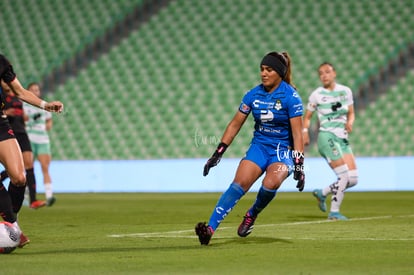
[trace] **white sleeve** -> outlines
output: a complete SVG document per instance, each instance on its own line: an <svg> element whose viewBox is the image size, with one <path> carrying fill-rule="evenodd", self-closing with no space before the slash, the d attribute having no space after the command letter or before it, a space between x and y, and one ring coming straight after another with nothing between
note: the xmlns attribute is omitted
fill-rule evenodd
<svg viewBox="0 0 414 275"><path fill-rule="evenodd" d="M348 106L353 104L354 103L353 99L353 95L351 90L348 86L347 93L347 104Z"/></svg>
<svg viewBox="0 0 414 275"><path fill-rule="evenodd" d="M44 110L45 118L46 120L51 119L52 119L52 113Z"/></svg>
<svg viewBox="0 0 414 275"><path fill-rule="evenodd" d="M307 107L306 109L312 112L314 112L316 110L317 104L316 94L316 90L314 91L313 91L309 97Z"/></svg>

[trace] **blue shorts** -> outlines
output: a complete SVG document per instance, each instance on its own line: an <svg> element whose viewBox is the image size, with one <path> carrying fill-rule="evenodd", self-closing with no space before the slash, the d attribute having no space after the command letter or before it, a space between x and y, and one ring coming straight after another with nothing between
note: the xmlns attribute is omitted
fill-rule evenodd
<svg viewBox="0 0 414 275"><path fill-rule="evenodd" d="M292 173L294 165L293 163L292 152L290 149L281 147L276 149L274 147L264 146L266 145L252 143L245 156L242 160L249 160L253 162L259 166L264 173L268 166L274 163L282 163L286 165L288 169L288 176Z"/></svg>

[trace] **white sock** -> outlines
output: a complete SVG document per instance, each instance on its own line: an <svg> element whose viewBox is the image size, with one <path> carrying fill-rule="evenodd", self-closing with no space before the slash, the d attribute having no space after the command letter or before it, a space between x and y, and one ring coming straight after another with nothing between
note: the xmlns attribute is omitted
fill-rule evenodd
<svg viewBox="0 0 414 275"><path fill-rule="evenodd" d="M52 184L50 183L44 183L45 193L46 200L47 199L49 199L53 197Z"/></svg>
<svg viewBox="0 0 414 275"><path fill-rule="evenodd" d="M347 189L352 187L356 185L357 185L358 181L358 171L355 169L351 170L349 170L348 175L349 176L348 180Z"/></svg>
<svg viewBox="0 0 414 275"><path fill-rule="evenodd" d="M344 192L347 186L348 182L348 168L346 164L344 164L334 169L335 172L338 177L338 181L335 183L331 185L332 198L331 201L331 212L339 212L342 201L344 197Z"/></svg>
<svg viewBox="0 0 414 275"><path fill-rule="evenodd" d="M348 171L348 183L346 189L348 189L358 184L358 171L355 169ZM329 185L322 189L322 195L325 196L329 195L331 193L332 187L333 186ZM333 185L337 184L336 183L336 182L332 184Z"/></svg>
<svg viewBox="0 0 414 275"><path fill-rule="evenodd" d="M21 233L21 230L16 220L13 224L14 228L15 226Z"/></svg>
<svg viewBox="0 0 414 275"><path fill-rule="evenodd" d="M322 189L322 195L325 196L329 195L331 192L331 185L327 186ZM336 182L332 184L332 185L336 184Z"/></svg>

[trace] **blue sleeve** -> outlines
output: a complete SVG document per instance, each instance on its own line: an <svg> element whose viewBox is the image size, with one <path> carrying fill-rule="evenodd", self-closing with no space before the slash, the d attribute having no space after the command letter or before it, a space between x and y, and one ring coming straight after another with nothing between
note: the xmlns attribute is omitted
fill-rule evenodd
<svg viewBox="0 0 414 275"><path fill-rule="evenodd" d="M239 111L247 115L251 112L252 102L253 97L252 96L252 92L247 92L244 96L241 102L239 107Z"/></svg>
<svg viewBox="0 0 414 275"><path fill-rule="evenodd" d="M291 96L289 103L288 113L289 117L290 118L300 116L304 115L303 114L303 104L299 94L295 91L294 91Z"/></svg>

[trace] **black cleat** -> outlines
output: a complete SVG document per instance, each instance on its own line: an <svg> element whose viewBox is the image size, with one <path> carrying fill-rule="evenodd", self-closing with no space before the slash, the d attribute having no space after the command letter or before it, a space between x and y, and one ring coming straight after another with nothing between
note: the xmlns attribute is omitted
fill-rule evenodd
<svg viewBox="0 0 414 275"><path fill-rule="evenodd" d="M245 237L249 235L253 229L254 228L254 224L256 217L250 216L251 215L247 212L242 222L239 226L238 231L238 235L241 237Z"/></svg>
<svg viewBox="0 0 414 275"><path fill-rule="evenodd" d="M207 226L205 222L200 222L196 225L195 230L196 234L197 234L201 245L208 245L211 238L213 234L213 229L212 231L211 227Z"/></svg>

